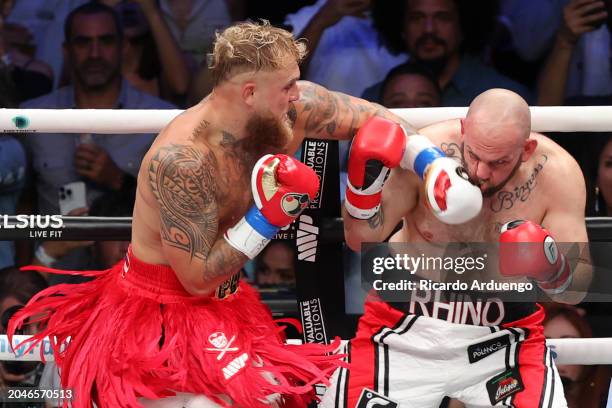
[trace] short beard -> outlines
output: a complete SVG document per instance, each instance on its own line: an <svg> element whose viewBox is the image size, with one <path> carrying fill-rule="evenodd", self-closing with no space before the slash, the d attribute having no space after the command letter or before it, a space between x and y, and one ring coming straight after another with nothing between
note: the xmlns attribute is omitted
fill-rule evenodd
<svg viewBox="0 0 612 408"><path fill-rule="evenodd" d="M266 154L286 153L287 145L292 136L292 130L288 120L284 121L272 115L263 115L255 113L247 120L246 127L247 137L243 139L239 142L242 149L249 154L254 156L256 159Z"/></svg>
<svg viewBox="0 0 612 408"><path fill-rule="evenodd" d="M486 189L482 191L483 197L487 198L491 197L501 190L515 175L520 167L522 163L520 155L516 164L510 173L502 182L495 186ZM461 146L461 158L462 164L465 169L468 169L464 154L464 143ZM473 185L479 186L481 185L480 181L468 174Z"/></svg>

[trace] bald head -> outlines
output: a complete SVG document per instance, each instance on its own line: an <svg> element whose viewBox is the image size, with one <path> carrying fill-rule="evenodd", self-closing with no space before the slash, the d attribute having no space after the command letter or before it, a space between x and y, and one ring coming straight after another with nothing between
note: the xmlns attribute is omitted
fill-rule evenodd
<svg viewBox="0 0 612 408"><path fill-rule="evenodd" d="M529 107L525 100L517 94L511 91L504 89L491 89L477 96L471 104L466 119L466 127L471 128L476 127L480 130L477 133L489 139L497 139L488 141L498 144L512 144L524 142L529 136L531 129L531 119Z"/></svg>
<svg viewBox="0 0 612 408"><path fill-rule="evenodd" d="M531 131L531 113L529 110L529 106L521 96L513 92L506 89L491 89L482 93L476 97L470 106L466 119L466 126L470 127L477 126L483 135L497 138L502 135L504 140L497 140L498 143L508 142L519 143L528 138Z"/></svg>

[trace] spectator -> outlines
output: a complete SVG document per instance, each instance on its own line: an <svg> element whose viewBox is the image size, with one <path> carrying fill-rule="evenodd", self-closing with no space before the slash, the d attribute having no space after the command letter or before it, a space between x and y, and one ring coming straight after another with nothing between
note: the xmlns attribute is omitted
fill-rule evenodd
<svg viewBox="0 0 612 408"><path fill-rule="evenodd" d="M206 54L211 51L216 32L221 30L230 25L231 19L228 6L226 0L159 0L159 6L171 32L182 50L186 53L198 64L204 63Z"/></svg>
<svg viewBox="0 0 612 408"><path fill-rule="evenodd" d="M407 52L417 61L426 66L437 76L439 85L442 90L442 106L467 106L477 95L490 88L504 88L512 90L529 100L530 94L527 88L500 74L480 61L478 55L486 45L482 40L487 36L485 30L493 29L495 12L483 13L496 3L488 1L477 2L462 0L407 0L392 2L378 0L374 3L373 16L375 25L384 39L389 49L396 53ZM369 100L380 101L380 92L381 82L363 92L363 96ZM481 21L471 19L476 11ZM491 14L487 19L481 14Z"/></svg>
<svg viewBox="0 0 612 408"><path fill-rule="evenodd" d="M589 160L595 168L585 174L595 175L594 182L587 179L587 185L589 188L587 195L588 199L587 204L587 216L612 216L612 135L607 135L594 142L593 155L597 155L595 160Z"/></svg>
<svg viewBox="0 0 612 408"><path fill-rule="evenodd" d="M161 13L159 8L154 0L141 0L129 3L120 3L117 7L122 23L124 31L123 64L123 74L130 84L140 90L167 100L179 100L186 95L189 88L191 74L187 64Z"/></svg>
<svg viewBox="0 0 612 408"><path fill-rule="evenodd" d="M98 3L88 3L72 11L65 23L65 53L70 69L73 85L59 89L50 94L25 103L24 108L109 108L148 109L171 108L171 104L137 90L124 81L121 75L121 56L122 32L118 16L112 8ZM30 155L35 180L38 205L36 212L43 214L59 214L58 190L65 184L75 182L84 182L86 186L87 205L106 191L128 189L133 186L142 158L155 137L151 134L110 135L42 134L31 134L23 139ZM66 268L77 268L79 263L62 265ZM32 213L34 203L28 203ZM24 212L28 212L28 206L24 204Z"/></svg>
<svg viewBox="0 0 612 408"><path fill-rule="evenodd" d="M536 61L542 58L551 47L554 37L563 17L563 8L570 0L540 0L536 2L529 0L500 0L500 19L510 33L512 43L519 57L526 61Z"/></svg>
<svg viewBox="0 0 612 408"><path fill-rule="evenodd" d="M112 9L100 4L88 3L74 10L68 17L65 24L65 51L70 67L73 85L62 88L50 94L24 103L23 108L131 108L148 109L171 108L170 104L136 90L121 78L121 44L122 32L117 15ZM32 155L37 184L39 213L59 213L57 196L59 187L70 182L82 180L87 182L88 202L106 190L120 190L122 186L132 184L137 173L142 157L154 139L154 135L148 134L120 135L85 135L63 134L54 135L32 134L25 137L25 143Z"/></svg>
<svg viewBox="0 0 612 408"><path fill-rule="evenodd" d="M88 247L92 253L87 257L91 264L81 265L82 269L95 270L104 270L110 268L125 256L130 241L45 241L39 247L34 257L33 264L50 267L74 250L78 248ZM135 188L129 191L115 192L108 192L94 200L88 212L90 216L109 217L131 217L135 199ZM62 275L60 279L55 275L46 275L51 284L69 281L73 283L84 281L79 277L73 277L69 278ZM79 209L70 215L85 215L87 209Z"/></svg>
<svg viewBox="0 0 612 408"><path fill-rule="evenodd" d="M607 367L597 366L557 365L558 371L564 386L565 395L569 408L596 408L605 406L605 402L610 378L610 371ZM592 331L584 316L584 312L574 306L556 303L545 304L546 317L543 323L545 338L592 338Z"/></svg>
<svg viewBox="0 0 612 408"><path fill-rule="evenodd" d="M438 107L441 103L441 91L434 75L424 67L414 62L407 62L392 69L387 75L382 84L382 103L385 107L392 108Z"/></svg>
<svg viewBox="0 0 612 408"><path fill-rule="evenodd" d="M538 105L562 105L566 98L578 96L600 96L612 94L611 58L610 21L612 17L612 0L571 0L563 10L563 18L561 26L557 31L552 49L546 61L539 80Z"/></svg>
<svg viewBox="0 0 612 408"><path fill-rule="evenodd" d="M11 316L24 305L36 294L47 287L47 283L40 273L31 271L23 272L13 266L0 270L0 333L6 333L6 327ZM37 387L42 373L42 364L38 362L11 362L5 361L0 364L0 389L7 387ZM37 327L29 326L24 329L24 334L30 334L35 333ZM44 404L29 404L28 407L44 406ZM0 407L4 407L6 403L0 402ZM17 405L7 404L6 406L14 407Z"/></svg>
<svg viewBox="0 0 612 408"><path fill-rule="evenodd" d="M278 287L291 288L295 287L295 252L287 243L280 241L274 241L267 246L256 259L255 279L255 283L259 288L272 287Z"/></svg>
<svg viewBox="0 0 612 408"><path fill-rule="evenodd" d="M26 159L25 153L21 143L11 136L5 134L0 136L0 214L7 215L14 215L16 212L16 207L25 181ZM0 241L0 268L11 266L15 264L15 250L13 241Z"/></svg>
<svg viewBox="0 0 612 408"><path fill-rule="evenodd" d="M241 0L230 0L230 3L244 3L242 7L243 15L231 13L234 20L252 19L250 20L264 19L269 20L272 25L283 27L284 25L284 20L289 13L294 13L305 6L314 4L317 0L285 0L281 2L274 0L258 0L257 2ZM241 8L233 6L237 9ZM290 28L286 27L289 31Z"/></svg>
<svg viewBox="0 0 612 408"><path fill-rule="evenodd" d="M369 14L371 0L319 0L315 5L302 8L298 12L287 16L285 24L292 27L294 36L305 38L308 42L309 54L302 66L303 78L320 84L330 89L358 97L369 86L382 79L392 67L406 60L406 55L393 56L381 43Z"/></svg>
<svg viewBox="0 0 612 408"><path fill-rule="evenodd" d="M62 54L63 22L71 10L89 1L90 0L16 0L13 7L6 21L27 28L33 39L31 43L36 44L35 57L50 66L54 77L53 88L56 88L61 81L66 79L63 68L64 63Z"/></svg>
<svg viewBox="0 0 612 408"><path fill-rule="evenodd" d="M0 102L3 107L14 107L25 100L39 96L51 91L53 82L53 70L45 63L34 57L36 47L31 34L27 28L18 24L5 21L13 6L13 1L3 0L0 9L0 93L3 97Z"/></svg>

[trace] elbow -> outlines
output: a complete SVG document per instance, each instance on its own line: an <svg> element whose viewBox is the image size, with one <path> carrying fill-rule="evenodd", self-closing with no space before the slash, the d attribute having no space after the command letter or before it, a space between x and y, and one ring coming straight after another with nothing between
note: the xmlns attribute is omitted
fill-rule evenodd
<svg viewBox="0 0 612 408"><path fill-rule="evenodd" d="M359 226L360 221L353 219L343 207L342 213L343 217L344 235L345 241L347 245L352 251L357 252L361 252L361 247L363 242L373 242L371 238L368 234L364 234L364 230L360 224Z"/></svg>
<svg viewBox="0 0 612 408"><path fill-rule="evenodd" d="M347 246L354 252L358 252L357 253L361 252L361 245L362 241L353 237L349 237L349 235L345 234Z"/></svg>
<svg viewBox="0 0 612 408"><path fill-rule="evenodd" d="M362 243L367 242L372 242L372 240L364 236L357 231L345 228L345 240L347 245L351 250L355 252L360 253L362 249Z"/></svg>

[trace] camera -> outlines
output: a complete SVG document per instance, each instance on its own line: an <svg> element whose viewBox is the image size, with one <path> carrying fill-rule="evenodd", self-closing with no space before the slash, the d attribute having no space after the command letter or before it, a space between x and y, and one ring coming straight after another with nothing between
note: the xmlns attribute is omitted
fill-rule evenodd
<svg viewBox="0 0 612 408"><path fill-rule="evenodd" d="M39 367L41 363L36 361L3 361L2 366L7 373L18 376L34 372ZM15 305L5 310L0 318L1 325L5 328L7 328L10 320L16 312L17 313L24 305ZM15 335L31 334L31 333L27 326L15 331ZM7 384L13 386L17 386L20 384Z"/></svg>

